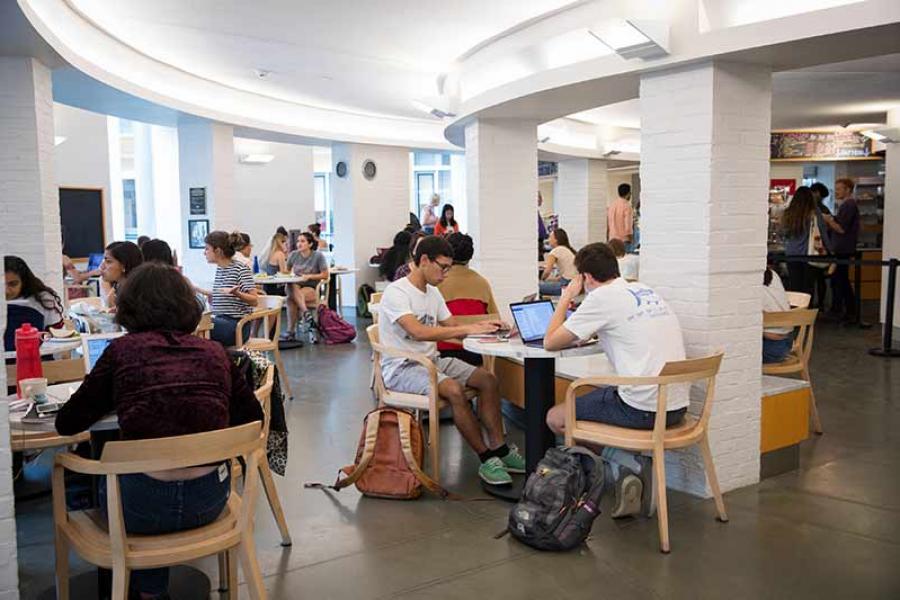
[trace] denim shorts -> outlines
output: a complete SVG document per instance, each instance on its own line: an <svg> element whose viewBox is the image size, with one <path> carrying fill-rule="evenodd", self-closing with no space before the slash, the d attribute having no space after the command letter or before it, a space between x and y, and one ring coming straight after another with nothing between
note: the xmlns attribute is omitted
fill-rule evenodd
<svg viewBox="0 0 900 600"><path fill-rule="evenodd" d="M762 362L765 364L782 362L791 351L793 344L793 336L790 335L784 339L780 340L769 339L764 337L762 345Z"/></svg>
<svg viewBox="0 0 900 600"><path fill-rule="evenodd" d="M605 386L576 398L576 419L598 422L632 429L653 430L656 412L639 410L625 403L618 394L617 388L610 386ZM680 423L683 419L687 409L682 408L668 411L666 417L666 426L671 427Z"/></svg>

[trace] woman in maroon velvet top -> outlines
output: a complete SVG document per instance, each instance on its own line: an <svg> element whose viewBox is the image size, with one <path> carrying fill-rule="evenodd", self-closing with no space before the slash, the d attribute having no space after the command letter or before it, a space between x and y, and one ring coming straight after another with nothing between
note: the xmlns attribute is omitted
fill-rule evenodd
<svg viewBox="0 0 900 600"><path fill-rule="evenodd" d="M192 434L263 420L262 410L246 380L231 363L221 345L192 335L202 314L189 282L172 266L151 262L136 268L118 289L116 321L130 333L111 342L81 385L56 416L56 430L68 436L85 430L112 411L116 412L123 439L143 439ZM120 480L126 529L129 533L164 533L195 528L214 521L224 508L230 489L228 468L212 465L124 476ZM146 599L166 594L169 574L166 568L133 572L130 586ZM105 509L105 485L101 485L101 509Z"/></svg>

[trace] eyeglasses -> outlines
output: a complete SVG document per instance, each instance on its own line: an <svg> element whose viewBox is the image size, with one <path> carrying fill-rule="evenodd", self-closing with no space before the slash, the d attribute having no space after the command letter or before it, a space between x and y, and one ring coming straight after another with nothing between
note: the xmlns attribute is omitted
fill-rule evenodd
<svg viewBox="0 0 900 600"><path fill-rule="evenodd" d="M443 263L436 260L435 261L431 261L440 268L443 274L444 274L448 273L451 269L453 265L453 263Z"/></svg>

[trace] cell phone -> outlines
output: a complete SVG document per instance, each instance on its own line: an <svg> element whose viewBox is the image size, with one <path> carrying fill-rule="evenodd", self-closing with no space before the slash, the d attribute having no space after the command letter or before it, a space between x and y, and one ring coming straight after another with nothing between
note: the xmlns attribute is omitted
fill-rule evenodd
<svg viewBox="0 0 900 600"><path fill-rule="evenodd" d="M39 417L43 417L48 416L54 414L58 412L62 406L62 403L52 402L48 402L44 403L35 405L37 414Z"/></svg>

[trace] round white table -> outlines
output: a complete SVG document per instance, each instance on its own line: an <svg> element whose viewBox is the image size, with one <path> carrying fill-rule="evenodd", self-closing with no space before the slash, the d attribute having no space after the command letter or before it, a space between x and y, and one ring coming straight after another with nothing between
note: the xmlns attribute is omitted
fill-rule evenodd
<svg viewBox="0 0 900 600"><path fill-rule="evenodd" d="M602 353L602 347L597 343L568 348L558 351L548 351L540 347L526 346L519 337L514 337L506 341L498 342L475 338L466 338L463 342L464 349L477 354L522 360L524 365L525 445L526 472L524 479L518 477L511 486L483 486L484 490L495 496L512 501L519 501L526 477L531 474L548 449L554 445L555 437L546 424L546 415L555 404L555 366L556 358L579 357Z"/></svg>
<svg viewBox="0 0 900 600"><path fill-rule="evenodd" d="M293 275L280 275L261 277L254 277L254 283L258 285L277 285L295 283L301 282L301 277Z"/></svg>
<svg viewBox="0 0 900 600"><path fill-rule="evenodd" d="M64 339L56 339L42 343L39 350L41 356L48 356L70 352L81 347L82 343L80 337L74 340ZM16 352L13 350L4 352L4 358L8 360L16 360Z"/></svg>

